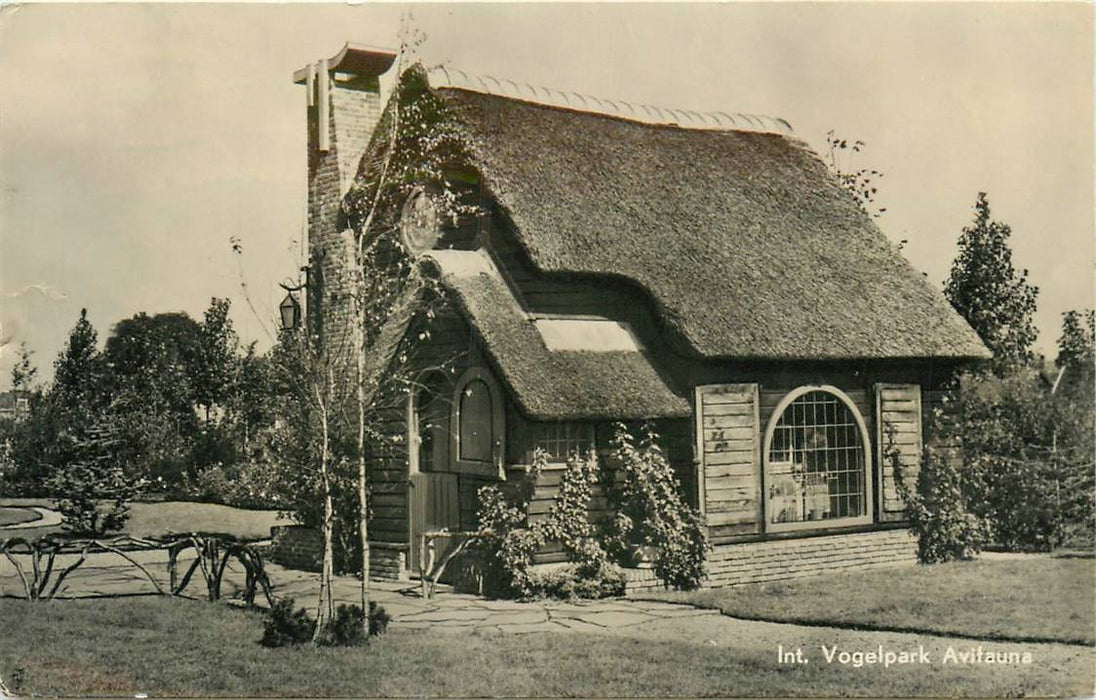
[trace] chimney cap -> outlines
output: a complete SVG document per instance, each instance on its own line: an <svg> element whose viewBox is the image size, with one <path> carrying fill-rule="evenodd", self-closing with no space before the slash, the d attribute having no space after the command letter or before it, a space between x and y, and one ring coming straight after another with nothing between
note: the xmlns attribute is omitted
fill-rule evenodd
<svg viewBox="0 0 1096 700"><path fill-rule="evenodd" d="M342 49L328 60L328 71L346 73L361 76L378 76L386 72L395 61L396 54L395 50L347 42ZM296 84L306 84L309 68L306 66L294 72L293 79Z"/></svg>

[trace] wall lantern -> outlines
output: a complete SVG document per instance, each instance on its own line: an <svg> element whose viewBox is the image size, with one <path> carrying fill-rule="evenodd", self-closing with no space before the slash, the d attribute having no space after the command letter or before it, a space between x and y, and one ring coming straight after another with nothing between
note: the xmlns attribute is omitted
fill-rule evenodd
<svg viewBox="0 0 1096 700"><path fill-rule="evenodd" d="M292 291L289 291L284 299L279 306L282 326L283 329L289 331L298 329L301 324L301 307L296 297Z"/></svg>

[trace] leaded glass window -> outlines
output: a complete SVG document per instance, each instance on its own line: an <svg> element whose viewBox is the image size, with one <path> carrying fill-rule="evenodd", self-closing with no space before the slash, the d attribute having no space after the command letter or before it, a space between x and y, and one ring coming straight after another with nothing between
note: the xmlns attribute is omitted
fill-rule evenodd
<svg viewBox="0 0 1096 700"><path fill-rule="evenodd" d="M870 483L863 424L853 405L831 391L816 389L801 394L783 408L773 428L767 446L766 491L767 521L772 525L869 518Z"/></svg>

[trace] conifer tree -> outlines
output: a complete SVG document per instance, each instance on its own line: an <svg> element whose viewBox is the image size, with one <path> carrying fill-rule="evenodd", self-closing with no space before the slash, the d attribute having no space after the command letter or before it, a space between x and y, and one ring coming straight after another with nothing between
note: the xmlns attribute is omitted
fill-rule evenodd
<svg viewBox="0 0 1096 700"><path fill-rule="evenodd" d="M70 333L68 341L55 363L55 371L51 394L51 401L69 412L84 412L93 402L101 387L102 373L102 361L97 347L98 337L97 333L87 317L87 309L82 309L79 319Z"/></svg>
<svg viewBox="0 0 1096 700"><path fill-rule="evenodd" d="M952 305L970 324L994 356L991 369L1001 377L1016 367L1030 364L1035 358L1031 347L1037 334L1032 319L1036 306L1038 288L1028 283L1028 270L1017 270L1013 264L1009 239L1012 231L1007 224L992 220L987 194L980 191L975 206L975 218L972 224L964 228L958 242L959 251L945 285L945 295Z"/></svg>
<svg viewBox="0 0 1096 700"><path fill-rule="evenodd" d="M1096 338L1096 313L1090 309L1083 312L1072 310L1063 313L1063 321L1062 332L1058 340L1059 353L1055 361L1056 366L1075 369L1092 367L1094 355L1094 338Z"/></svg>

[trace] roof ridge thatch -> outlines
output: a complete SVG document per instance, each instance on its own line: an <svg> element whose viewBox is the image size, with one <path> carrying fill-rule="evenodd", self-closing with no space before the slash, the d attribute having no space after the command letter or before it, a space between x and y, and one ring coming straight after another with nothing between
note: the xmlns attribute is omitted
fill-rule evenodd
<svg viewBox="0 0 1096 700"><path fill-rule="evenodd" d="M772 133L686 129L645 123L451 88L433 90L472 134L471 155L492 196L511 221L514 234L534 268L544 272L623 277L648 291L667 323L701 356L788 360L811 359L983 358L988 353L974 332L883 235L812 150L799 139Z"/></svg>
<svg viewBox="0 0 1096 700"><path fill-rule="evenodd" d="M793 131L791 124L783 118L749 113L690 109L639 103L616 98L611 99L574 91L533 85L527 82L487 75L471 74L455 67L437 66L427 71L428 82L434 89L456 89L490 95L523 102L657 126L670 126L684 129L754 131L791 135Z"/></svg>

